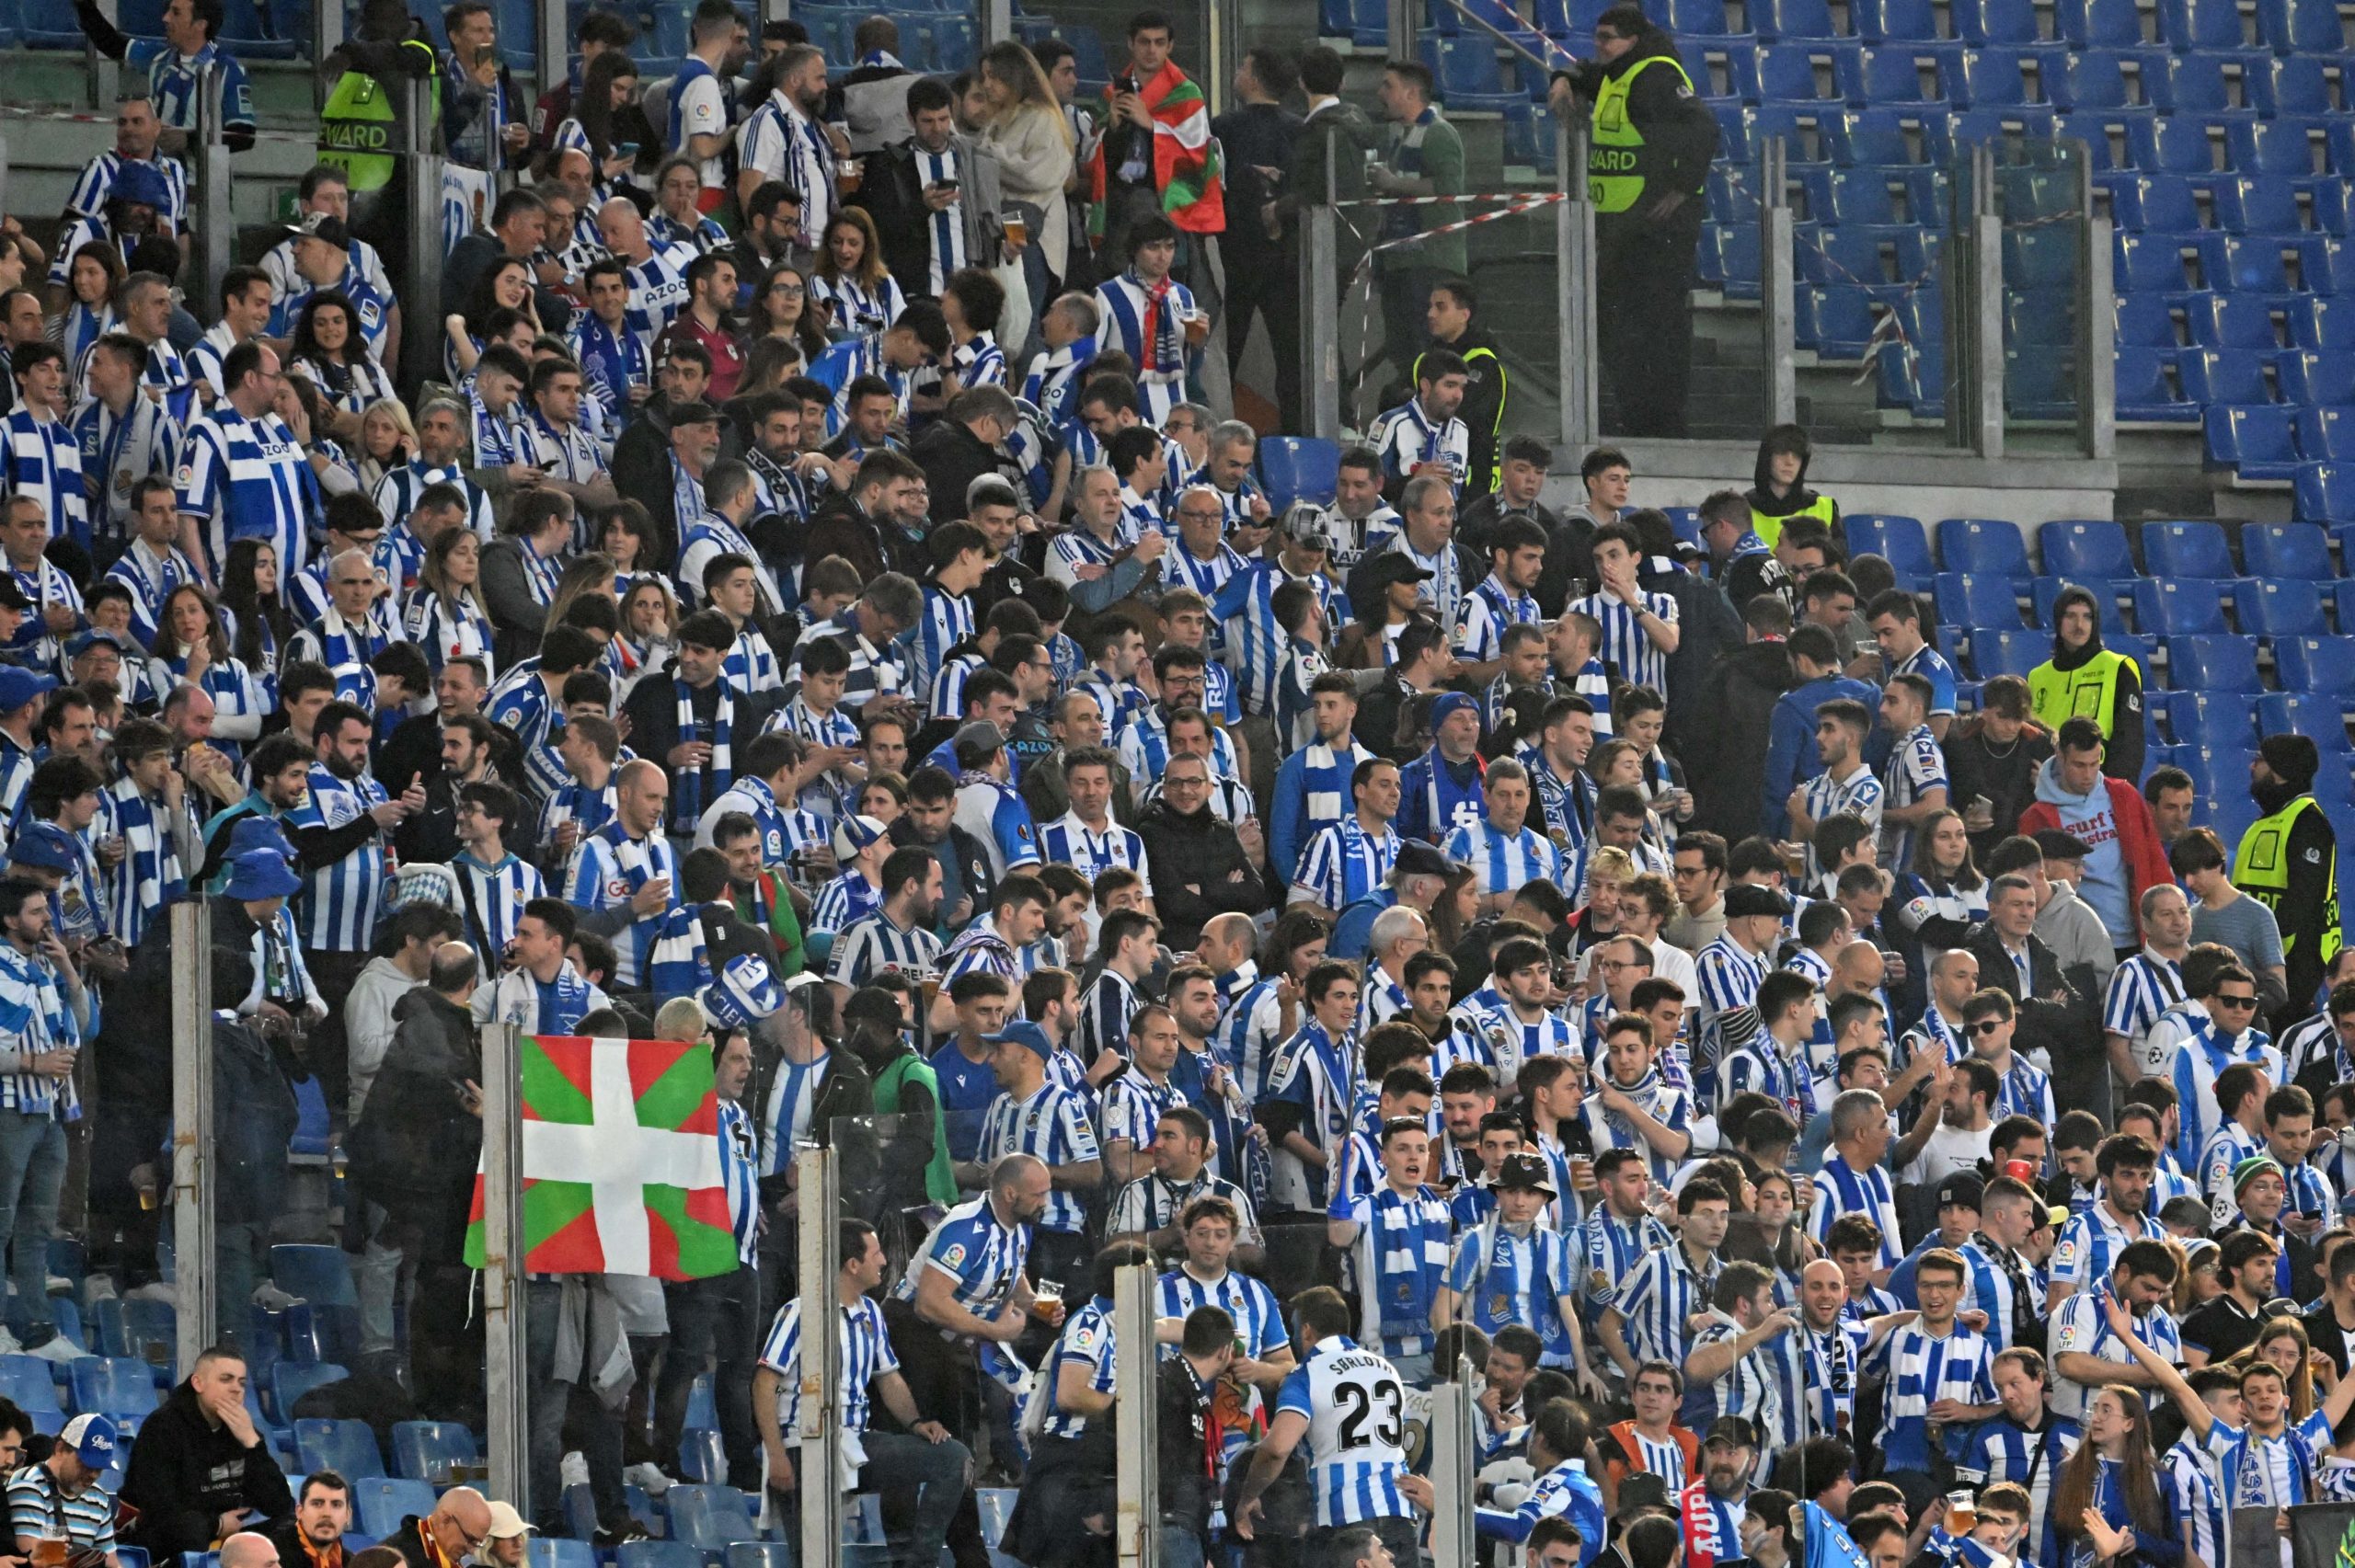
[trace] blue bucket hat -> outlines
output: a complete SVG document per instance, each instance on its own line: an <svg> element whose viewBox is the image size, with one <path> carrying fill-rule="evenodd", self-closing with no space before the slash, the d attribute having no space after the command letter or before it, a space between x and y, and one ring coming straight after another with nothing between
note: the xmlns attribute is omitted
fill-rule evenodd
<svg viewBox="0 0 2355 1568"><path fill-rule="evenodd" d="M303 884L283 855L267 849L249 851L232 861L232 871L224 891L229 898L251 901L293 895Z"/></svg>
<svg viewBox="0 0 2355 1568"><path fill-rule="evenodd" d="M9 847L7 860L16 864L63 873L75 869L81 864L77 847L65 831L52 822L35 821L19 833Z"/></svg>

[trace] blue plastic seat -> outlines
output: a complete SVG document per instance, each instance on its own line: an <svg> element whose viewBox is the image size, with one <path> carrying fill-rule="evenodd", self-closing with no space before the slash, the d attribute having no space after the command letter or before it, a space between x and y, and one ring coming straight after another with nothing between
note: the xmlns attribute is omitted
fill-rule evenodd
<svg viewBox="0 0 2355 1568"><path fill-rule="evenodd" d="M408 1420L393 1424L390 1434L395 1473L406 1479L419 1480L440 1486L452 1482L454 1466L471 1466L478 1461L473 1435L463 1424Z"/></svg>
<svg viewBox="0 0 2355 1568"><path fill-rule="evenodd" d="M2257 738L2248 698L2241 692L2179 689L2165 695L2169 727L2177 743L2206 749L2245 750L2254 747Z"/></svg>
<svg viewBox="0 0 2355 1568"><path fill-rule="evenodd" d="M2237 576L2224 532L2212 521L2147 521L2140 531L2146 572L2154 578L2193 578L2229 579Z"/></svg>
<svg viewBox="0 0 2355 1568"><path fill-rule="evenodd" d="M2055 9L2056 33L2074 49L2138 49L2147 43L2140 9L2133 0L2062 0Z"/></svg>
<svg viewBox="0 0 2355 1568"><path fill-rule="evenodd" d="M1920 161L1915 143L1908 135L1903 115L1898 110L1884 109L1854 111L1826 120L1821 130L1832 163L1844 167L1893 167L1915 165Z"/></svg>
<svg viewBox="0 0 2355 1568"><path fill-rule="evenodd" d="M2355 636L2314 636L2279 638L2272 646L2278 673L2285 691L2323 692L2340 697L2355 696Z"/></svg>
<svg viewBox="0 0 2355 1568"><path fill-rule="evenodd" d="M349 1378L349 1370L344 1366L329 1362L303 1363L282 1360L271 1366L270 1374L270 1405L272 1413L281 1425L290 1424L294 1418L293 1406L311 1389Z"/></svg>
<svg viewBox="0 0 2355 1568"><path fill-rule="evenodd" d="M2343 708L2337 695L2282 692L2263 693L2257 699L2256 716L2261 736L2292 732L2312 738L2323 751L2343 753L2350 750ZM2331 771L2339 781L2347 778L2347 769L2342 765Z"/></svg>
<svg viewBox="0 0 2355 1568"><path fill-rule="evenodd" d="M2123 527L2115 521L2105 520L2045 521L2038 530L2039 547L2047 572L2065 578L2132 578L2138 574Z"/></svg>
<svg viewBox="0 0 2355 1568"><path fill-rule="evenodd" d="M2185 397L2197 404L2265 405L2275 401L2266 372L2274 356L2258 350L2185 350L2177 356L2177 371Z"/></svg>
<svg viewBox="0 0 2355 1568"><path fill-rule="evenodd" d="M2253 577L2292 578L2318 582L2334 578L2327 532L2318 526L2301 523L2279 524L2247 523L2241 529L2240 543L2246 568Z"/></svg>
<svg viewBox="0 0 2355 1568"><path fill-rule="evenodd" d="M2298 350L2281 354L2274 361L2283 399L2290 403L2311 406L2355 404L2355 360L2344 354Z"/></svg>
<svg viewBox="0 0 2355 1568"><path fill-rule="evenodd" d="M794 1568L793 1560L794 1545L775 1541L740 1541L729 1544L722 1557L722 1568ZM844 1543L845 1551L854 1543Z"/></svg>
<svg viewBox="0 0 2355 1568"><path fill-rule="evenodd" d="M2355 296L2355 242L2316 234L2289 234L2278 237L2286 254L2294 256L2302 289L2317 294Z"/></svg>
<svg viewBox="0 0 2355 1568"><path fill-rule="evenodd" d="M2029 0L1955 0L1950 11L1957 36L1976 48L1994 44L2026 44L2039 41L2040 34L2037 10Z"/></svg>
<svg viewBox="0 0 2355 1568"><path fill-rule="evenodd" d="M2120 229L2131 232L2180 233L2194 230L2202 225L2191 181L2183 176L2144 173L2113 177L2113 220Z"/></svg>
<svg viewBox="0 0 2355 1568"><path fill-rule="evenodd" d="M2171 637L2224 632L2225 624L2218 583L2201 578L2180 578L2163 576L2138 581L2134 586L2135 623L2145 634Z"/></svg>
<svg viewBox="0 0 2355 1568"><path fill-rule="evenodd" d="M1516 87L1509 88L1503 79L1494 40L1485 32L1456 37L1425 35L1421 40L1422 56L1437 76L1441 97L1453 110L1500 112L1508 104L1525 102L1525 95ZM949 18L971 27L970 17Z"/></svg>
<svg viewBox="0 0 2355 1568"><path fill-rule="evenodd" d="M1296 500L1305 498L1330 505L1337 492L1339 449L1336 442L1310 437L1269 436L1259 441L1257 456L1259 476L1272 507L1280 513Z"/></svg>
<svg viewBox="0 0 2355 1568"><path fill-rule="evenodd" d="M1959 107L1983 109L2013 108L2046 101L2051 97L2050 83L2061 74L2058 52L2002 47L1970 50L1946 59L1941 77L1948 98ZM2031 75L2038 84L2038 92L2030 93Z"/></svg>
<svg viewBox="0 0 2355 1568"><path fill-rule="evenodd" d="M2121 346L2173 349L2178 346L2178 335L2175 317L2164 295L2154 293L2120 293L2114 298L2113 341Z"/></svg>
<svg viewBox="0 0 2355 1568"><path fill-rule="evenodd" d="M293 1423L297 1459L304 1473L330 1469L352 1481L385 1476L385 1465L373 1432L366 1423L356 1419L304 1418Z"/></svg>
<svg viewBox="0 0 2355 1568"><path fill-rule="evenodd" d="M2342 405L2298 408L2294 415L2299 445L2305 461L2330 461L2355 458L2355 408Z"/></svg>
<svg viewBox="0 0 2355 1568"><path fill-rule="evenodd" d="M2005 284L2011 289L2067 289L2074 283L2077 258L2076 236L2072 229L2058 227L2008 228L2003 232L2002 257Z"/></svg>
<svg viewBox="0 0 2355 1568"><path fill-rule="evenodd" d="M2198 120L2137 119L2126 126L2126 142L2130 165L2140 172L2207 176L2220 166L2221 145L2211 138L2208 125Z"/></svg>
<svg viewBox="0 0 2355 1568"><path fill-rule="evenodd" d="M1793 294L1798 346L1813 349L1822 361L1855 362L1863 360L1875 325L1871 292L1859 288L1798 289Z"/></svg>
<svg viewBox="0 0 2355 1568"><path fill-rule="evenodd" d="M2355 637L2355 579L2340 578L2331 584L2331 595L2336 612L2337 623L2349 637ZM2332 689L2328 678L2317 674L2292 689ZM2355 530L2338 528L2332 531L2338 539L2343 554L2350 543L2355 543ZM2289 679L2284 676L2284 686L2290 685Z"/></svg>
<svg viewBox="0 0 2355 1568"><path fill-rule="evenodd" d="M2219 223L2228 234L2270 235L2296 234L2305 230L2295 188L2280 180L2243 178L2217 182L2211 192Z"/></svg>
<svg viewBox="0 0 2355 1568"><path fill-rule="evenodd" d="M2320 57L2293 55L2270 62L2269 68L2254 77L2253 84L2262 111L2274 116L2321 116L2342 112L2345 107L2330 72L2336 63Z"/></svg>
<svg viewBox="0 0 2355 1568"><path fill-rule="evenodd" d="M682 1541L648 1539L625 1542L615 1551L615 1568L706 1568L706 1559L703 1551ZM851 1561L850 1553L866 1548L844 1545L836 1568ZM888 1562L889 1546L883 1546L884 1561Z"/></svg>
<svg viewBox="0 0 2355 1568"><path fill-rule="evenodd" d="M2024 581L2034 575L2027 555L2026 538L2017 525L2004 520L1949 518L1937 522L1936 532L1939 558L1947 570L1998 576L2013 581Z"/></svg>
<svg viewBox="0 0 2355 1568"><path fill-rule="evenodd" d="M396 1532L405 1517L429 1516L435 1506L436 1494L431 1483L417 1480L378 1477L353 1481L354 1515L361 1529L382 1539Z"/></svg>
<svg viewBox="0 0 2355 1568"><path fill-rule="evenodd" d="M2122 346L2112 352L2115 417L2130 422L2160 423L2197 422L2204 403L2184 388L2180 361L2194 351Z"/></svg>
<svg viewBox="0 0 2355 1568"><path fill-rule="evenodd" d="M1841 36L1832 17L1827 0L1755 0L1748 11L1752 30L1763 40L1829 39Z"/></svg>
<svg viewBox="0 0 2355 1568"><path fill-rule="evenodd" d="M2330 463L2303 464L2293 478L2294 514L2298 519L2328 524L2355 523L2355 464Z"/></svg>
<svg viewBox="0 0 2355 1568"><path fill-rule="evenodd" d="M0 1356L0 1395L33 1415L63 1412L53 1374L57 1364L42 1357L13 1354Z"/></svg>
<svg viewBox="0 0 2355 1568"><path fill-rule="evenodd" d="M2051 658L2051 636L2042 631L2001 626L1973 629L1970 635L1970 662L1977 678L1982 681L2007 674L2024 677Z"/></svg>
<svg viewBox="0 0 2355 1568"><path fill-rule="evenodd" d="M2268 637L2315 636L2326 635L2328 631L2317 584L2310 580L2282 578L2252 578L2234 584L2234 600L2235 617L2242 633Z"/></svg>
<svg viewBox="0 0 2355 1568"><path fill-rule="evenodd" d="M664 1496L671 1521L672 1539L704 1551L720 1551L730 1543L756 1539L743 1494L729 1485L683 1485L671 1488Z"/></svg>
<svg viewBox="0 0 2355 1568"><path fill-rule="evenodd" d="M1935 40L1940 38L1936 13L1930 0L1854 0L1850 12L1852 28L1866 42L1876 44L1890 40L1918 41Z"/></svg>
<svg viewBox="0 0 2355 1568"><path fill-rule="evenodd" d="M2165 0L2159 8L2163 35L2169 47L2180 52L2214 50L2235 50L2245 47L2248 40L2235 0Z"/></svg>
<svg viewBox="0 0 2355 1568"><path fill-rule="evenodd" d="M2144 84L2153 102L2164 113L2200 117L2212 120L2254 117L2257 109L2242 97L2244 80L2241 56L2220 53L2196 53L2173 57L2162 70L2152 61Z"/></svg>
<svg viewBox="0 0 2355 1568"><path fill-rule="evenodd" d="M1940 572L1933 581L1939 620L1979 627L2007 628L2019 624L2019 613L2014 590L2009 581L2000 577L1976 572Z"/></svg>
<svg viewBox="0 0 2355 1568"><path fill-rule="evenodd" d="M2119 288L2134 292L2170 292L2200 288L2223 289L2216 275L2223 266L2222 236L2207 231L2116 233L2113 239L2114 280ZM2034 231L2068 237L2063 230Z"/></svg>
<svg viewBox="0 0 2355 1568"><path fill-rule="evenodd" d="M1705 225L1698 270L1705 280L1717 285L1729 300L1757 300L1761 292L1761 235L1756 223ZM1803 261L1808 253L1803 247L1800 253Z"/></svg>
<svg viewBox="0 0 2355 1568"><path fill-rule="evenodd" d="M593 1541L559 1537L553 1538L542 1537L535 1534L527 1539L526 1560L529 1568L596 1568L597 1560ZM775 1568L792 1568L789 1562Z"/></svg>
<svg viewBox="0 0 2355 1568"><path fill-rule="evenodd" d="M2290 346L2302 349L2339 351L2355 349L2355 299L2315 297L2285 303L2283 313L2289 331Z"/></svg>
<svg viewBox="0 0 2355 1568"><path fill-rule="evenodd" d="M2128 631L2120 603L2133 577L2131 570L2120 577L2074 573L2037 578L2029 588L2034 624L2051 629L2054 623L2054 606L2061 593L2070 588L2081 588L2092 593L2097 603L2099 625L2106 635Z"/></svg>
<svg viewBox="0 0 2355 1568"><path fill-rule="evenodd" d="M1892 185L1902 190L1902 178L1893 178L1892 171L1875 169L1832 169L1821 171L1821 178L1810 183L1810 212L1817 221L1844 224L1890 224L1899 221L1897 203L1892 198ZM1821 206L1814 206L1816 189L1821 193ZM1921 221L1923 214L1913 213L1913 221Z"/></svg>
<svg viewBox="0 0 2355 1568"><path fill-rule="evenodd" d="M2347 34L2334 0L2257 0L2256 10L2259 39L2280 55L2338 55L2348 49Z"/></svg>
<svg viewBox="0 0 2355 1568"><path fill-rule="evenodd" d="M2245 479L2261 481L2291 478L2301 459L2293 410L2269 405L2249 406L2209 406L2202 418L2208 461L2212 464L2233 468Z"/></svg>
<svg viewBox="0 0 2355 1568"><path fill-rule="evenodd" d="M69 1386L76 1412L142 1417L158 1407L157 1391L146 1362L127 1357L84 1356L68 1364Z"/></svg>
<svg viewBox="0 0 2355 1568"><path fill-rule="evenodd" d="M2229 166L2245 175L2302 177L2326 172L2323 148L2303 120L2255 120L2231 125L2226 132Z"/></svg>
<svg viewBox="0 0 2355 1568"><path fill-rule="evenodd" d="M1872 553L1888 560L1901 578L1924 578L1936 572L1924 527L1918 519L1901 515L1859 513L1846 516L1842 521L1845 542L1851 555Z"/></svg>
<svg viewBox="0 0 2355 1568"><path fill-rule="evenodd" d="M2225 632L2193 635L2170 635L2165 640L2171 681L2178 690L2219 693L2254 693L2261 689L2253 640Z"/></svg>
<svg viewBox="0 0 2355 1568"><path fill-rule="evenodd" d="M2073 53L2066 58L2057 81L2046 80L2046 95L2065 110L2122 110L2141 106L2118 54L2104 51Z"/></svg>

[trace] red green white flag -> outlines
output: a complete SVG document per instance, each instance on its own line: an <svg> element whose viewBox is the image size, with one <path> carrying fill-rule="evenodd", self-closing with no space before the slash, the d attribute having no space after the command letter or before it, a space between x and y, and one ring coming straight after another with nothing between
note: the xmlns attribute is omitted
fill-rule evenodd
<svg viewBox="0 0 2355 1568"><path fill-rule="evenodd" d="M534 1273L608 1273L679 1280L731 1272L739 1262L724 1186L712 1062L707 1048L675 1042L527 1036L519 1040L524 1271ZM484 1265L484 1176L477 1173L465 1255L471 1267Z"/></svg>

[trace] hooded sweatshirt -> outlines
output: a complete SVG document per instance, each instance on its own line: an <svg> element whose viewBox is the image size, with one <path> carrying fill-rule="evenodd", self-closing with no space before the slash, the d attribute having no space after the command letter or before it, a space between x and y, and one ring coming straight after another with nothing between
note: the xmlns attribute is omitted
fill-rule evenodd
<svg viewBox="0 0 2355 1568"><path fill-rule="evenodd" d="M2133 784L2103 775L2090 793L2074 795L2060 782L2057 757L2040 763L2036 774L2035 803L2022 815L2017 831L2028 836L2047 829L2059 829L2083 841L2088 848L2085 876L2077 894L2097 912L2118 948L2139 944L2137 908L2142 890L2173 878L2147 804Z"/></svg>
<svg viewBox="0 0 2355 1568"><path fill-rule="evenodd" d="M1811 457L1803 435L1796 441L1787 439L1792 427L1777 427L1762 439L1755 460L1752 487L1744 496L1752 511L1765 517L1783 518L1805 511L1821 498L1806 486L1807 473ZM1772 460L1776 451L1798 446L1800 468L1788 491L1777 496L1773 487ZM1833 521L1837 521L1836 502Z"/></svg>
<svg viewBox="0 0 2355 1568"><path fill-rule="evenodd" d="M2108 776L2133 782L2141 779L2145 748L2142 697L2138 665L2130 658L2117 671L2113 733L2107 737L2102 772ZM2063 675L2079 669L2104 651L2098 610L2094 613L2091 635L2084 647L2073 650L2065 646L2056 627L2062 611L2073 601L2095 608L2089 590L2071 588L2057 598L2051 616L2055 624L2051 665ZM2057 728L2058 720L2039 719Z"/></svg>

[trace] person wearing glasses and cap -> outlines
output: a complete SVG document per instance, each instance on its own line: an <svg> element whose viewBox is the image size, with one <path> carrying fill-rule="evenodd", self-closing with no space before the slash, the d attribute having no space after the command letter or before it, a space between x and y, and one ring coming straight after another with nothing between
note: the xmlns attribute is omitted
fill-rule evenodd
<svg viewBox="0 0 2355 1568"><path fill-rule="evenodd" d="M18 1551L30 1556L38 1541L63 1534L70 1552L102 1552L109 1568L117 1568L114 1499L103 1482L103 1475L115 1464L121 1449L119 1427L105 1414L83 1413L65 1423L46 1459L13 1471L6 1483L12 1530Z"/></svg>

